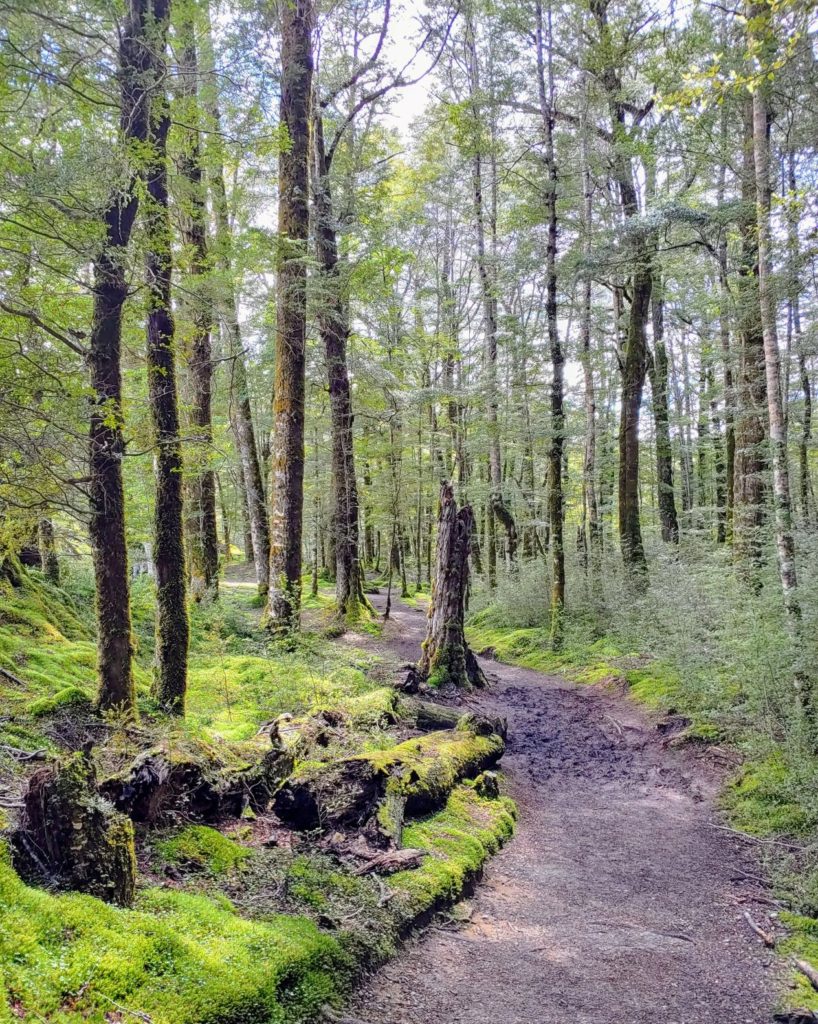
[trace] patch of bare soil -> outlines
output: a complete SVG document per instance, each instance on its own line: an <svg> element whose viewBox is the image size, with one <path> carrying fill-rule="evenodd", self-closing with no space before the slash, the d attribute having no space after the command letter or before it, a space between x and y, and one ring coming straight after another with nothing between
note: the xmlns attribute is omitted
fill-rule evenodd
<svg viewBox="0 0 818 1024"><path fill-rule="evenodd" d="M713 803L720 772L704 752L668 749L654 723L624 695L609 688L574 686L563 679L483 660L491 690L471 698L486 712L508 716L510 745L502 763L509 790L521 809L516 838L491 863L464 926L438 924L368 982L349 1012L369 1024L744 1024L770 1022L778 983L775 959L754 936L743 915L746 909L768 930L771 921L745 848L719 827ZM386 650L406 661L417 658L425 620L423 614L398 603L382 642Z"/></svg>

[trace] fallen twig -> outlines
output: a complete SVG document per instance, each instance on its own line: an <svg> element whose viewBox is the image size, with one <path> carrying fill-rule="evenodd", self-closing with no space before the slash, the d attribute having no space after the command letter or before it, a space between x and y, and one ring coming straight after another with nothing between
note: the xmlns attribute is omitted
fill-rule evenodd
<svg viewBox="0 0 818 1024"><path fill-rule="evenodd" d="M387 874L417 866L425 855L424 851L416 849L407 848L391 851L387 851L375 857L354 871L354 875L363 875L373 872Z"/></svg>
<svg viewBox="0 0 818 1024"><path fill-rule="evenodd" d="M709 826L715 829L726 832L740 839L762 845L778 845L796 851L804 852L804 846L774 837L766 837L758 836L738 830L732 828L728 826L714 822L708 822Z"/></svg>
<svg viewBox="0 0 818 1024"><path fill-rule="evenodd" d="M743 915L751 929L762 941L767 948L775 948L776 943L775 936L770 932L765 931L753 918L748 910L744 910Z"/></svg>
<svg viewBox="0 0 818 1024"><path fill-rule="evenodd" d="M26 687L27 685L24 680L17 676L15 674L4 668L0 667L0 675L17 686Z"/></svg>
<svg viewBox="0 0 818 1024"><path fill-rule="evenodd" d="M0 744L0 750L6 753L18 761L23 762L39 760L44 760L47 756L47 752L44 748L33 751L27 751L5 744Z"/></svg>

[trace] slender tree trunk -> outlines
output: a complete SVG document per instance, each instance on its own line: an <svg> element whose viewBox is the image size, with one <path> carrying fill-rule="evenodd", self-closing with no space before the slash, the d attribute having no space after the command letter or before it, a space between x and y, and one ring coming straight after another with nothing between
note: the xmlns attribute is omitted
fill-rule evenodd
<svg viewBox="0 0 818 1024"><path fill-rule="evenodd" d="M803 408L801 430L798 440L798 488L803 524L810 530L815 525L814 498L810 474L808 457L811 440L812 414L812 392L810 376L808 371L800 307L800 262L797 202L797 184L795 154L791 149L787 156L787 187L789 195L788 214L789 307L797 356L799 381L803 394Z"/></svg>
<svg viewBox="0 0 818 1024"><path fill-rule="evenodd" d="M40 553L41 566L45 579L54 586L59 585L60 579L60 565L55 546L53 524L51 518L41 518L38 523L38 546Z"/></svg>
<svg viewBox="0 0 818 1024"><path fill-rule="evenodd" d="M619 537L624 567L630 580L640 589L646 583L647 565L641 531L639 492L639 425L643 391L648 362L646 332L653 278L651 239L643 229L634 232L633 268L630 283L631 298L627 330L620 362L622 379L619 442ZM616 49L612 40L608 17L609 0L591 0L591 10L596 21L605 56L599 76L607 95L611 118L613 141L613 172L626 222L635 223L640 212L631 159L623 148L622 139L626 133L626 111L622 101L622 81L613 59Z"/></svg>
<svg viewBox="0 0 818 1024"><path fill-rule="evenodd" d="M535 7L539 104L543 125L547 185L546 200L547 222L546 273L546 320L552 371L550 395L551 437L548 455L548 515L551 538L551 643L557 651L563 645L565 593L563 462L565 446L564 383L564 356L559 335L557 296L557 168L554 147L554 85L552 59L552 20L550 2L547 13L547 45L544 39L544 24L542 4L538 1Z"/></svg>
<svg viewBox="0 0 818 1024"><path fill-rule="evenodd" d="M147 242L146 265L146 287L148 298L147 333L147 361L149 398L155 446L154 562L156 567L155 672L155 691L160 708L169 713L183 716L185 708L189 630L187 612L182 483L182 450L180 434L175 355L175 328L171 305L172 239L169 209L167 140L170 124L170 111L164 90L159 87L153 97L150 124L150 152L147 176L148 201L145 218ZM160 16L158 3L154 3L155 16L161 19L155 45L158 76L164 77L168 3L160 0L163 10Z"/></svg>
<svg viewBox="0 0 818 1024"><path fill-rule="evenodd" d="M583 464L583 500L587 526L583 540L589 545L591 573L595 578L598 572L601 553L601 529L596 488L596 401L591 346L592 281L589 267L592 247L593 215L593 195L590 169L588 164L587 141L583 133L581 146L583 193L583 252L586 268L582 281L582 306L580 328L580 356L582 364L584 385L585 441Z"/></svg>
<svg viewBox="0 0 818 1024"><path fill-rule="evenodd" d="M116 183L103 218L104 242L94 265L93 308L88 356L91 390L89 470L90 532L95 572L99 692L99 708L132 716L136 712L132 670L131 628L122 464L125 448L123 429L121 362L122 311L128 292L126 256L138 204L135 172L128 170L125 182ZM145 146L149 128L149 86L152 75L152 49L145 41L153 23L147 0L129 0L120 38L119 59L120 103L120 136L126 147Z"/></svg>
<svg viewBox="0 0 818 1024"><path fill-rule="evenodd" d="M266 596L269 583L269 530L263 472L259 457L251 406L246 363L238 314L237 289L233 274L232 233L225 182L220 110L217 80L215 76L204 93L211 127L207 142L208 173L215 225L213 245L214 262L223 277L215 296L223 344L231 358L231 424L242 469L248 522L252 540L252 549L259 595ZM206 4L207 24L203 41L208 71L215 68L208 4Z"/></svg>
<svg viewBox="0 0 818 1024"><path fill-rule="evenodd" d="M755 207L756 200L753 143L753 121L752 98L745 99L744 122L744 154L741 185L742 210L741 219L741 261L738 296L739 308L739 360L736 390L735 445L735 502L733 536L735 561L740 571L752 587L759 586L758 570L761 565L766 494L765 477L768 468L766 410L767 403L764 344L759 312L758 246Z"/></svg>
<svg viewBox="0 0 818 1024"><path fill-rule="evenodd" d="M675 499L673 469L673 455L670 430L668 399L668 359L664 336L664 301L659 273L655 271L655 282L651 304L653 328L653 356L649 369L653 400L659 511L662 541L673 543L679 543L679 527Z"/></svg>
<svg viewBox="0 0 818 1024"><path fill-rule="evenodd" d="M777 309L773 278L772 241L770 219L771 197L768 113L765 86L759 86L753 94L753 151L755 172L758 239L758 277L769 422L769 433L772 458L776 541L779 575L785 607L791 619L800 620L801 611L798 597L794 539L791 521L791 504L784 409L781 385L777 329Z"/></svg>
<svg viewBox="0 0 818 1024"><path fill-rule="evenodd" d="M205 596L217 597L219 563L215 476L210 464L213 443L211 410L213 368L211 348L213 309L207 239L208 216L199 130L198 126L201 116L198 93L199 77L195 26L192 11L188 8L180 20L179 101L181 114L186 124L181 151L177 161L180 181L179 219L181 236L188 253L188 270L186 284L190 297L188 304L192 327L188 361L188 379L191 409L191 428L196 441L195 458L187 488L187 538L192 597L199 601Z"/></svg>
<svg viewBox="0 0 818 1024"><path fill-rule="evenodd" d="M339 261L336 226L329 175L330 170L325 149L322 117L319 112L313 119L314 174L312 183L315 217L314 228L318 262L321 272L321 296L318 305L318 321L324 347L329 387L332 442L332 480L336 546L336 602L338 615L353 621L368 604L364 591L359 546L359 499L354 455L353 416L347 358L349 331L349 310Z"/></svg>
<svg viewBox="0 0 818 1024"><path fill-rule="evenodd" d="M273 414L274 424L274 447L272 458L270 534L271 542L269 594L267 624L273 631L296 631L300 625L305 394L306 268L309 210L308 202L310 111L313 65L312 42L313 16L312 0L294 0L281 6L281 82L280 121L287 131L290 146L279 155L279 199L278 226L280 250L278 258L276 353Z"/></svg>
<svg viewBox="0 0 818 1024"><path fill-rule="evenodd" d="M498 351L497 337L496 256L496 220L493 207L489 210L489 230L490 250L486 244L486 214L483 187L483 156L479 141L474 142L472 158L472 185L477 245L477 264L482 296L485 343L484 363L489 451L489 470L490 498L494 519L499 520L506 532L509 558L513 564L516 555L517 537L514 519L503 498L502 464L498 415L497 359ZM475 121L479 116L477 97L480 89L478 62L473 24L469 20L466 31L470 82L470 93ZM492 176L492 191L496 190L496 176Z"/></svg>

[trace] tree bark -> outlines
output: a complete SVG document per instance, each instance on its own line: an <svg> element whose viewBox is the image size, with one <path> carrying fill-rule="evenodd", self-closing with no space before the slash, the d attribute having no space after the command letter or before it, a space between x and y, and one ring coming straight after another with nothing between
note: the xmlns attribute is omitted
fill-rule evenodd
<svg viewBox="0 0 818 1024"><path fill-rule="evenodd" d="M59 585L60 579L60 563L55 549L53 524L51 518L41 518L38 523L38 546L40 554L41 566L45 579L54 586Z"/></svg>
<svg viewBox="0 0 818 1024"><path fill-rule="evenodd" d="M640 588L646 583L647 569L641 530L639 492L639 424L643 391L648 362L646 331L653 280L651 241L650 234L643 228L633 230L633 267L630 277L631 298L627 330L620 359L622 380L619 443L619 534L624 567L631 582ZM598 75L607 96L611 119L613 143L613 178L617 185L625 218L633 227L639 216L639 205L631 160L622 146L627 137L626 110L622 100L622 80L614 62L615 49L608 19L609 0L591 0L591 10L597 24L604 60Z"/></svg>
<svg viewBox="0 0 818 1024"><path fill-rule="evenodd" d="M146 185L149 199L145 216L147 243L146 261L147 319L147 361L149 401L156 454L154 460L155 490L153 559L156 567L155 666L155 687L158 704L168 713L184 715L189 631L186 604L186 582L183 528L182 459L176 377L174 323L171 304L172 245L168 187L167 141L171 115L164 90L158 87L152 101L149 138L150 150ZM154 41L158 78L164 78L169 2L160 0L153 5L159 28Z"/></svg>
<svg viewBox="0 0 818 1024"><path fill-rule="evenodd" d="M547 56L542 5L538 0L535 7L539 104L543 124L545 169L547 178L546 201L547 221L546 272L546 318L552 377L550 392L551 436L548 454L548 515L551 544L551 561L550 640L555 650L562 648L564 628L565 585L563 463L565 448L564 381L564 356L559 334L557 296L557 168L554 146L554 87L552 57L552 25L550 3L547 13Z"/></svg>
<svg viewBox="0 0 818 1024"><path fill-rule="evenodd" d="M769 423L769 434L772 460L776 542L779 575L785 608L791 619L800 620L801 610L798 596L794 540L791 521L791 504L784 409L781 386L777 329L777 308L774 288L772 259L770 157L768 114L765 85L760 85L753 94L753 152L755 173L758 240L758 276Z"/></svg>
<svg viewBox="0 0 818 1024"><path fill-rule="evenodd" d="M251 407L246 363L238 314L236 286L233 276L232 237L224 175L224 163L221 136L221 114L216 85L211 82L208 102L211 133L208 137L209 178L215 225L215 234L213 247L215 264L224 277L217 295L217 307L223 341L232 361L231 394L231 423L241 464L258 591L261 596L266 596L269 584L269 526L262 468L259 457ZM208 68L215 66L209 17L204 40Z"/></svg>
<svg viewBox="0 0 818 1024"><path fill-rule="evenodd" d="M483 155L480 141L476 139L473 144L472 163L472 185L477 247L477 265L482 297L485 344L485 382L489 447L489 470L490 500L494 518L500 522L506 533L508 558L513 565L516 556L517 536L515 520L503 498L502 464L498 415L497 359L496 236L496 218L493 200L489 213L489 249L486 244L486 215L483 188ZM475 37L473 24L469 20L466 31L466 38L469 68L469 84L473 119L478 120L477 98L480 86ZM496 175L492 174L492 196L496 200Z"/></svg>
<svg viewBox="0 0 818 1024"><path fill-rule="evenodd" d="M583 134L581 141L583 196L583 254L586 264L582 285L582 307L580 327L580 354L584 382L585 442L583 464L583 506L588 528L584 528L583 545L587 542L590 553L590 564L592 576L597 577L601 553L601 528L596 489L596 401L591 347L592 279L589 265L592 247L593 197L590 169L588 165L587 142Z"/></svg>
<svg viewBox="0 0 818 1024"><path fill-rule="evenodd" d="M766 494L765 476L768 467L766 414L767 392L763 333L759 314L758 247L755 208L756 199L753 142L753 121L752 98L745 99L744 120L744 151L741 184L741 260L738 297L739 305L739 361L736 386L734 515L733 536L735 561L740 572L754 588L759 585L757 573L761 564Z"/></svg>
<svg viewBox="0 0 818 1024"><path fill-rule="evenodd" d="M679 543L679 527L675 499L673 469L673 456L670 429L668 401L668 358L664 338L664 302L657 270L651 304L653 328L653 356L649 369L652 393L655 434L659 514L662 540L669 543Z"/></svg>
<svg viewBox="0 0 818 1024"><path fill-rule="evenodd" d="M467 688L484 685L485 679L474 655L466 641L464 630L465 603L469 576L468 562L473 526L473 515L470 505L465 505L458 511L451 483L444 482L441 487L435 570L428 620L427 632L421 659L418 665L418 674L435 686L450 685Z"/></svg>
<svg viewBox="0 0 818 1024"><path fill-rule="evenodd" d="M322 115L318 112L313 120L314 174L312 185L315 216L314 230L322 290L318 310L318 321L324 347L329 389L332 444L332 481L334 526L336 542L336 608L339 616L354 621L368 604L363 588L363 574L360 561L359 528L360 509L354 455L353 416L347 358L349 331L349 309L339 261L336 226L324 139Z"/></svg>
<svg viewBox="0 0 818 1024"><path fill-rule="evenodd" d="M193 328L189 351L188 370L191 399L191 425L197 445L196 459L188 485L187 534L191 591L194 598L217 597L219 561L215 477L210 462L213 439L211 410L213 368L211 346L213 307L210 289L207 235L207 210L199 129L199 75L195 27L192 14L188 13L181 21L179 31L181 43L179 101L187 126L178 165L181 180L180 219L181 238L188 252L189 264L186 285L191 294L190 313Z"/></svg>
<svg viewBox="0 0 818 1024"><path fill-rule="evenodd" d="M293 0L281 7L281 79L280 122L286 128L289 145L279 156L278 263L276 349L273 414L274 428L272 463L270 531L270 570L267 626L274 631L294 631L300 626L304 450L306 305L306 267L309 214L308 200L310 113L313 67L312 40L313 16L312 0Z"/></svg>
<svg viewBox="0 0 818 1024"><path fill-rule="evenodd" d="M128 293L125 259L137 210L136 171L128 170L125 182L115 185L103 216L104 240L94 263L93 307L88 356L91 390L89 471L90 533L95 570L99 692L97 701L101 709L129 715L135 714L135 696L131 667L132 651L122 463L125 452L123 431L121 357L122 310ZM126 147L144 145L149 134L149 89L152 72L152 49L146 40L152 21L147 0L130 0L120 39L119 58L120 102L120 137Z"/></svg>

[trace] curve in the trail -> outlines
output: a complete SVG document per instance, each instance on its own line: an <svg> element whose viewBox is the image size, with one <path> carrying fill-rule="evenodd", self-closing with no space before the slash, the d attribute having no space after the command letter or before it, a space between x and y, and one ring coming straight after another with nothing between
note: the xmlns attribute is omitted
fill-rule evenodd
<svg viewBox="0 0 818 1024"><path fill-rule="evenodd" d="M351 1012L368 1024L767 1024L771 1019L777 980L775 957L758 944L742 913L753 906L746 878L753 872L733 838L717 828L713 803L718 777L705 755L666 749L654 725L626 696L598 687L577 687L563 679L484 661L492 688L476 698L488 711L508 717L510 738L503 765L508 789L521 809L516 837L492 862L472 902L470 918L464 927L434 927L365 984ZM417 658L424 627L423 614L398 603L382 643L405 662Z"/></svg>

